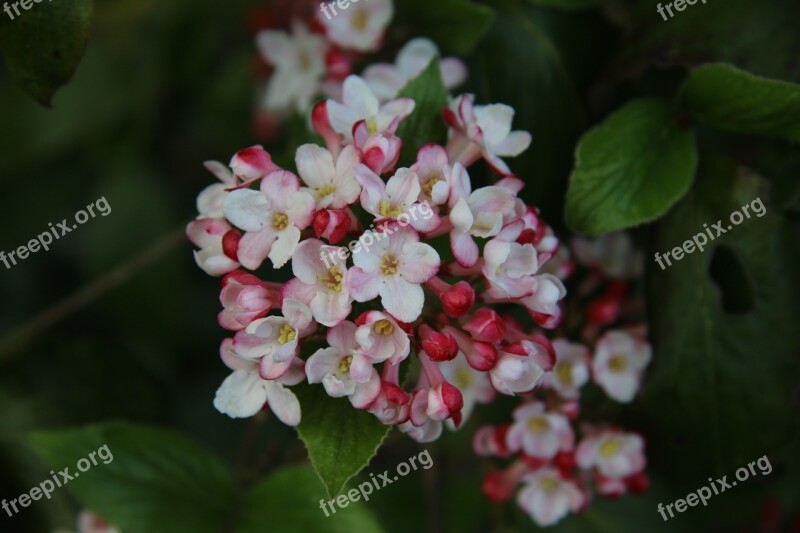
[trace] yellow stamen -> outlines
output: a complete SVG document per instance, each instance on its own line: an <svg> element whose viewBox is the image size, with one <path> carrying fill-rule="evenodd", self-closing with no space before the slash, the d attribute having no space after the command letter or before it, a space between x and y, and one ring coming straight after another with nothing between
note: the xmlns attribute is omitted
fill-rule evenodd
<svg viewBox="0 0 800 533"><path fill-rule="evenodd" d="M280 213L275 213L273 217L273 224L272 222L273 227L279 231L285 229L288 225L288 216L284 214Z"/></svg>
<svg viewBox="0 0 800 533"><path fill-rule="evenodd" d="M627 369L628 363L627 358L623 355L618 354L611 357L608 362L608 368L613 372L622 372Z"/></svg>
<svg viewBox="0 0 800 533"><path fill-rule="evenodd" d="M341 292L342 288L342 283L343 277L340 271L335 267L331 267L327 272L327 273L319 277L319 280L330 290L337 292Z"/></svg>
<svg viewBox="0 0 800 533"><path fill-rule="evenodd" d="M557 480L551 477L545 477L540 480L540 485L542 489L548 492L551 492L557 489L559 484Z"/></svg>
<svg viewBox="0 0 800 533"><path fill-rule="evenodd" d="M537 433L541 433L549 429L550 425L548 421L545 417L537 417L531 418L528 422L528 427L532 432Z"/></svg>
<svg viewBox="0 0 800 533"><path fill-rule="evenodd" d="M386 276L392 275L396 274L398 265L398 258L388 254L383 257L380 267L382 273Z"/></svg>
<svg viewBox="0 0 800 533"><path fill-rule="evenodd" d="M612 438L607 440L600 446L599 450L599 454L604 458L608 458L614 455L619 451L620 447L619 442L615 439Z"/></svg>
<svg viewBox="0 0 800 533"><path fill-rule="evenodd" d="M394 330L394 327L390 321L383 319L385 320L380 320L376 322L373 326L373 330L378 334L387 336L392 334Z"/></svg>
<svg viewBox="0 0 800 533"><path fill-rule="evenodd" d="M573 366L570 362L562 361L557 364L555 368L555 374L558 380L562 383L567 386L573 386L573 379L572 370Z"/></svg>
<svg viewBox="0 0 800 533"><path fill-rule="evenodd" d="M353 15L351 19L351 23L352 27L356 30L361 31L365 29L368 21L367 13L363 11L356 11Z"/></svg>
<svg viewBox="0 0 800 533"><path fill-rule="evenodd" d="M352 364L353 356L349 355L342 358L339 363L338 369L340 374L345 374L349 373Z"/></svg>
<svg viewBox="0 0 800 533"><path fill-rule="evenodd" d="M442 181L442 177L436 177L431 179L421 186L426 196L431 197L432 195L432 190L438 182Z"/></svg>
<svg viewBox="0 0 800 533"><path fill-rule="evenodd" d="M317 193L318 198L323 198L335 192L336 189L334 185L328 185L318 190Z"/></svg>
<svg viewBox="0 0 800 533"><path fill-rule="evenodd" d="M297 333L288 323L284 323L279 333L279 338L278 340L279 344L283 345L295 339L297 335Z"/></svg>
<svg viewBox="0 0 800 533"><path fill-rule="evenodd" d="M455 386L463 391L472 387L473 379L472 375L469 369L462 367L457 370L454 381Z"/></svg>
<svg viewBox="0 0 800 533"><path fill-rule="evenodd" d="M380 216L390 218L395 218L402 214L403 212L402 208L399 206L392 207L389 201L382 201L379 205L379 212Z"/></svg>

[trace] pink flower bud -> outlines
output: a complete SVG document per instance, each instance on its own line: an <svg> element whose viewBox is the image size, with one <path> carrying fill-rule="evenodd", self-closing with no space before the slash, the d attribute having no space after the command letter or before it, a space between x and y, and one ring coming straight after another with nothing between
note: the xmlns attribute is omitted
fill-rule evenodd
<svg viewBox="0 0 800 533"><path fill-rule="evenodd" d="M352 222L348 213L342 210L323 209L317 212L313 224L314 231L317 237L327 239L329 243L334 244L338 242L346 236L351 226Z"/></svg>
<svg viewBox="0 0 800 533"><path fill-rule="evenodd" d="M437 362L448 361L454 359L458 352L458 346L454 338L448 334L435 331L426 325L422 325L419 330L422 337L421 344L432 360Z"/></svg>
<svg viewBox="0 0 800 533"><path fill-rule="evenodd" d="M223 253L229 258L234 261L238 261L238 245L241 238L241 233L234 229L232 229L225 233L222 240Z"/></svg>
<svg viewBox="0 0 800 533"><path fill-rule="evenodd" d="M497 313L493 310L487 307L482 307L464 324L463 329L470 333L475 340L491 343L496 343L500 341L505 337L506 331L506 325Z"/></svg>
<svg viewBox="0 0 800 533"><path fill-rule="evenodd" d="M249 181L261 178L281 168L272 162L271 156L259 145L257 145L237 152L233 157L230 163L230 167L236 176L241 178L245 181Z"/></svg>
<svg viewBox="0 0 800 533"><path fill-rule="evenodd" d="M467 314L475 303L475 290L465 281L460 281L452 286L438 277L434 277L428 281L426 285L441 299L446 314L452 318L458 318Z"/></svg>

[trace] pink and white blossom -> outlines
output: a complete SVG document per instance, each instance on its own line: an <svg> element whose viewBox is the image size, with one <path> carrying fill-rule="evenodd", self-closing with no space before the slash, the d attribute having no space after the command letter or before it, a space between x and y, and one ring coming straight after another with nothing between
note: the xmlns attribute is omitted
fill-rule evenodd
<svg viewBox="0 0 800 533"><path fill-rule="evenodd" d="M353 2L346 5L347 9L341 9L342 3L338 4L339 10L335 9L338 5L334 3L327 8L333 12L330 16L319 13L317 19L325 29L329 40L342 48L355 50L361 52L368 52L377 50L381 44L384 33L394 14L393 0L364 0L360 2Z"/></svg>
<svg viewBox="0 0 800 533"><path fill-rule="evenodd" d="M513 395L532 391L542 384L545 372L553 368L555 361L555 355L548 343L525 340L515 343L500 350L496 365L490 371L490 377L492 384L499 393Z"/></svg>
<svg viewBox="0 0 800 533"><path fill-rule="evenodd" d="M377 371L369 364L369 371L363 376L354 376L352 372L352 364L354 360L354 356L360 349L355 337L356 325L349 321L345 321L328 330L327 341L330 347L318 349L308 360L306 364L306 372L309 383L322 383L327 393L333 397L348 397L353 406L358 409L364 409L370 406L377 398L381 391L381 381Z"/></svg>
<svg viewBox="0 0 800 533"><path fill-rule="evenodd" d="M366 68L363 73L363 77L381 101L389 100L396 97L403 88L425 70L433 59L440 56L438 47L430 40L426 38L415 38L406 43L399 52L394 64L384 63L375 63ZM463 62L456 58L441 58L440 63L440 72L446 89L452 89L462 84L467 76L467 69Z"/></svg>
<svg viewBox="0 0 800 533"><path fill-rule="evenodd" d="M294 357L282 376L273 380L261 378L258 361L241 357L235 353L232 339L225 339L220 348L222 360L233 372L221 385L214 400L214 405L217 410L233 418L245 418L257 414L267 402L275 414L285 425L296 426L301 422L301 409L297 396L287 387L299 383L304 380L303 361Z"/></svg>
<svg viewBox="0 0 800 533"><path fill-rule="evenodd" d="M395 319L389 314L379 311L368 311L357 318L356 322L358 326L355 335L360 348L358 355L366 358L373 363L378 363L387 361L394 366L406 359L410 352L410 341L408 335ZM358 368L358 360L355 364Z"/></svg>
<svg viewBox="0 0 800 533"><path fill-rule="evenodd" d="M496 392L492 386L487 373L474 370L468 363L464 355L461 353L451 360L440 362L439 367L445 379L456 387L461 393L463 404L461 411L462 423L468 420L476 404L488 404L496 397ZM447 423L452 429L453 423L448 419Z"/></svg>
<svg viewBox="0 0 800 533"><path fill-rule="evenodd" d="M510 106L503 104L480 106L473 106L474 96L467 94L458 97L451 102L450 108L445 111L445 117L451 129L451 137L447 148L451 161L462 163L466 168L482 156L498 174L505 176L512 172L501 157L516 157L529 147L531 140L530 133L523 131L512 131L511 126L515 111Z"/></svg>
<svg viewBox="0 0 800 533"><path fill-rule="evenodd" d="M616 479L626 478L643 470L646 464L644 453L644 441L641 436L633 433L626 433L616 430L604 430L583 439L579 444L576 451L576 462L583 469L597 468L598 473L606 477Z"/></svg>
<svg viewBox="0 0 800 533"><path fill-rule="evenodd" d="M597 343L595 349L592 370L594 379L612 399L624 403L630 402L638 391L644 370L651 360L652 352L649 344L636 338L624 331L614 330L604 334Z"/></svg>
<svg viewBox="0 0 800 533"><path fill-rule="evenodd" d="M450 184L453 167L449 162L448 156L444 148L437 145L430 144L422 147L417 154L417 159L411 169L417 176L421 187L419 201L424 201L433 206L443 205L447 203L450 195Z"/></svg>
<svg viewBox="0 0 800 533"><path fill-rule="evenodd" d="M589 379L590 375L589 362L590 364L589 350L583 345L570 342L560 337L552 342L556 355L556 363L552 372L546 375L546 385L553 389L564 399L577 399L579 395L579 390Z"/></svg>
<svg viewBox="0 0 800 533"><path fill-rule="evenodd" d="M348 270L345 262L338 253L343 248L327 245L317 239L307 239L298 246L292 260L292 269L295 277L286 284L283 291L283 297L297 300L309 307L316 322L331 328L344 320L351 312L353 299L347 287Z"/></svg>
<svg viewBox="0 0 800 533"><path fill-rule="evenodd" d="M523 478L523 488L517 496L517 501L521 508L530 515L531 519L540 527L545 527L555 525L568 514L579 512L587 502L587 498L585 494L574 480L564 478L558 470L549 467L539 469Z"/></svg>
<svg viewBox="0 0 800 533"><path fill-rule="evenodd" d="M251 274L238 270L225 276L222 282L222 288L220 296L220 300L224 308L218 315L218 322L223 328L234 331L238 331L244 329L253 321L264 316L277 305L280 298L280 287L263 281Z"/></svg>
<svg viewBox="0 0 800 533"><path fill-rule="evenodd" d="M231 257L226 251L224 245L224 237L233 229L224 219L208 218L191 221L187 226L186 233L189 240L201 250L194 252L195 262L203 271L212 276L221 276L236 269L240 266L236 260L236 256Z"/></svg>
<svg viewBox="0 0 800 533"><path fill-rule="evenodd" d="M412 229L400 227L390 235L377 240L372 246L353 250L353 260L355 265L350 271L347 284L350 292L356 301L367 302L380 296L382 306L397 319L406 322L413 322L421 315L425 299L421 285L436 275L440 265L439 255L430 245L419 242L419 235Z"/></svg>
<svg viewBox="0 0 800 533"><path fill-rule="evenodd" d="M516 408L513 415L515 421L507 433L506 440L508 447L511 451L524 451L527 455L535 458L549 460L554 458L557 453L571 451L574 447L574 434L568 418L560 413L547 411L544 404L538 400Z"/></svg>
<svg viewBox="0 0 800 533"><path fill-rule="evenodd" d="M482 271L489 284L487 295L496 298L519 298L527 296L533 293L536 286L536 281L533 276L538 271L538 258L537 251L532 244L521 244L514 242L508 242L497 238L489 241L484 248L484 263Z"/></svg>
<svg viewBox="0 0 800 533"><path fill-rule="evenodd" d="M430 210L428 218L419 214L426 209L417 202L421 188L417 175L411 170L407 168L401 168L386 183L366 165L360 164L355 169L355 174L362 187L361 194L361 206L378 220L397 220L401 226L409 225L418 231L425 232L434 230L440 223L439 219Z"/></svg>
<svg viewBox="0 0 800 533"><path fill-rule="evenodd" d="M367 127L367 131L370 136L380 132L386 132L395 133L401 121L413 112L415 105L414 99L406 98L400 98L381 104L363 79L355 75L351 75L344 81L343 104L333 100L327 100L327 107L330 123L334 130L343 135L347 139L352 140L354 128L359 122L364 121Z"/></svg>
<svg viewBox="0 0 800 533"><path fill-rule="evenodd" d="M292 24L292 34L277 30L263 30L256 35L256 44L259 52L264 60L275 68L267 86L263 104L266 110L284 112L293 110L302 113L306 113L314 96L319 93L321 82L326 70L325 57L328 45L323 37L310 31L304 23L296 20Z"/></svg>
<svg viewBox="0 0 800 533"><path fill-rule="evenodd" d="M341 152L335 162L333 156L328 150L312 144L304 144L297 149L295 160L300 178L308 186L301 189L309 193L316 199L316 209L341 209L346 207L357 200L361 191L361 187L356 179L354 171L355 166L360 163L360 158L357 150L352 146L345 147Z"/></svg>
<svg viewBox="0 0 800 533"><path fill-rule="evenodd" d="M240 189L232 192L226 199L224 205L225 217L235 225L246 232L239 243L238 250L238 257L243 266L252 270L257 269L268 256L276 269L282 266L291 258L300 240L301 232L312 223L315 210L315 201L309 193L300 190L299 178L290 172L284 171L276 171L265 177L261 182L260 190Z"/></svg>

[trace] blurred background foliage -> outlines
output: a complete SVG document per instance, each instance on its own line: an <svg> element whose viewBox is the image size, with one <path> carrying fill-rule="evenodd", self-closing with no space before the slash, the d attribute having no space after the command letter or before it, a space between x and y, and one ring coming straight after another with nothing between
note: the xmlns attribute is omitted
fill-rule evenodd
<svg viewBox="0 0 800 533"><path fill-rule="evenodd" d="M212 178L200 164L207 159L226 161L238 149L260 142L251 122L259 94L252 74L258 69L247 14L262 3L249 0L209 1L95 0L88 48L72 80L56 93L50 110L40 106L0 70L0 179L3 185L1 250L9 251L104 195L113 209L110 216L93 220L8 271L0 266L0 494L13 498L46 478L50 468L34 456L23 440L29 432L123 419L179 431L217 455L233 469L246 423L218 415L210 401L227 371L216 355L224 332L217 326L218 284L195 267L188 244L179 235L195 212L194 197ZM744 268L730 279L708 274L712 254L696 255L662 273L648 263L649 314L656 356L641 400L629 407L600 404L591 407L645 433L654 485L647 495L595 502L587 513L563 520L557 531L654 531L667 530L777 531L800 514L798 328L798 228L800 152L795 143L695 126L700 161L692 190L661 221L635 231L636 240L650 252L669 249L759 194L765 199L769 216L748 222L724 241ZM517 108L516 126L533 132L533 147L510 165L527 183L526 196L563 233L565 197L578 141L586 131L635 97L661 97L671 101L692 67L708 61L725 61L754 74L800 83L800 5L795 1L709 0L663 22L651 0L487 0L481 3L495 14L487 26L468 17L464 0L400 0L386 55L390 58L406 38L420 34L434 37L446 53L463 54L472 74L467 89L484 102L506 102ZM428 446L435 465L377 493L368 507L384 531L529 531L535 527L514 505L493 506L481 495L480 482L489 465L472 455L469 436L479 424L505 422L515 401L506 399L479 411L462 430ZM59 323L22 341L12 336L41 311L160 243L163 250L151 265ZM656 512L657 502L670 502L767 453L776 469L664 524ZM63 490L2 523L2 531L45 531L74 525L75 499ZM286 531L337 527L307 500L285 495L287 504L247 515L249 528L273 526ZM294 432L272 419L256 440L265 469L304 463L305 451ZM423 449L394 431L366 472L383 472ZM258 487L251 497L264 502L275 497L275 488L297 484L324 498L324 490L307 471L296 471ZM757 308L736 316L724 311L721 296L745 286L743 275L756 287ZM279 155L302 139L302 121L267 147ZM709 376L719 381L720 391L708 391ZM155 437L141 446L158 447L163 441ZM293 505L297 514L276 518ZM0 51L9 50L7 32Z"/></svg>

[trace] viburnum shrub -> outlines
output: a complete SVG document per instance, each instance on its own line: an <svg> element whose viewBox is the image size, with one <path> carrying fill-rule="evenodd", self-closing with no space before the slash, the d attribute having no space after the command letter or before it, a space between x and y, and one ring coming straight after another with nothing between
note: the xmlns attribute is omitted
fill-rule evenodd
<svg viewBox="0 0 800 533"><path fill-rule="evenodd" d="M218 390L213 404L220 412L235 418L252 417L267 405L283 423L296 427L302 419L301 405L292 387L305 382L349 403L422 443L438 439L445 425L456 431L476 408L504 394L522 399L508 425L480 428L473 439L475 452L510 462L504 470L492 470L484 480L483 490L492 501L509 500L522 482L518 502L540 526L553 524L567 513L584 509L592 493L611 496L647 488L643 438L594 420L581 420L580 388L592 378L614 401L631 402L651 353L640 328L608 329L637 314L627 279L637 274L630 244L620 233L630 265L609 265L603 254L620 250L612 241L574 242L576 255L588 272L573 302L565 304L565 280L577 271L576 263L537 210L519 197L526 183L505 162L529 148L531 134L511 129L515 109L503 104L479 105L470 93L457 96L443 109L425 90L415 99L415 84L427 83L442 92L463 82L467 71L457 59L438 60L438 49L427 39L415 39L400 51L396 65L376 64L358 75L337 76L352 69L352 60L338 47L349 44L359 51L374 49L386 23L386 2L354 4L347 16L377 16L384 26L364 22L369 34L344 38L335 21L315 31L296 21L291 34L271 29L258 36L261 52L276 68L267 91L267 107L305 109L324 145L297 145L292 168L280 168L260 145L236 152L228 166L212 161L205 165L220 180L198 196L199 217L186 228L198 266L210 275L222 277L220 325L233 334L220 345L221 358L232 372ZM491 185L477 186L470 175L483 159L496 177ZM292 274L288 283L272 282L276 268ZM320 90L335 96L308 107ZM446 126L446 137L422 137Z"/></svg>

